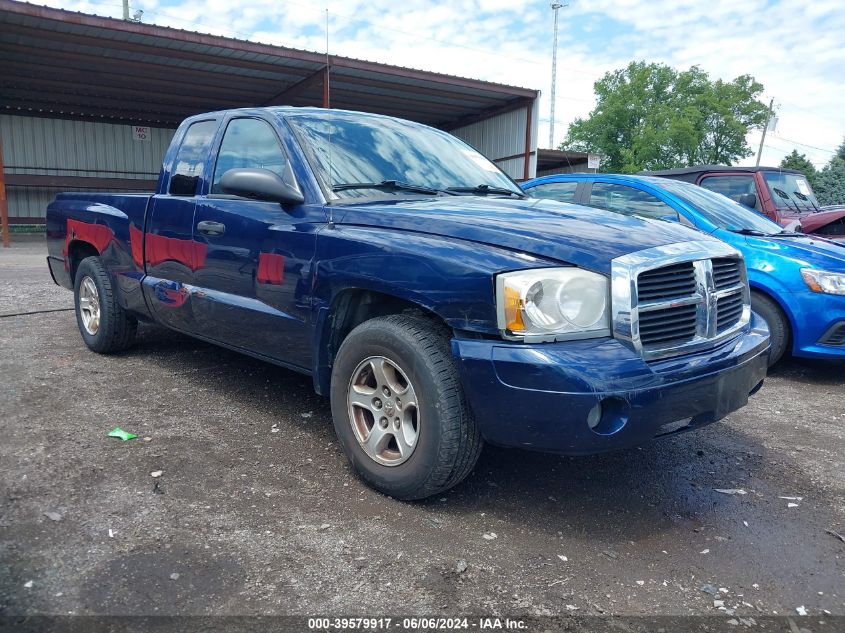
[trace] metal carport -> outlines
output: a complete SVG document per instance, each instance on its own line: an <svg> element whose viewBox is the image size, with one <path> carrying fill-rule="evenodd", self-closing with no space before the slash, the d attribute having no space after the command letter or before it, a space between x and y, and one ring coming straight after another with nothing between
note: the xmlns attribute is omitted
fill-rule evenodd
<svg viewBox="0 0 845 633"><path fill-rule="evenodd" d="M449 131L475 146L516 179L530 178L536 170L537 104L539 93L534 90L337 56L44 7L10 0L0 0L0 137L12 223L38 223L46 200L62 189L148 189L153 187L161 154L154 149L166 144L179 122L190 114L233 107L285 104L332 107L388 114L421 122ZM147 127L151 137L146 144L133 142L132 127ZM113 154L111 162L103 160L102 154Z"/></svg>

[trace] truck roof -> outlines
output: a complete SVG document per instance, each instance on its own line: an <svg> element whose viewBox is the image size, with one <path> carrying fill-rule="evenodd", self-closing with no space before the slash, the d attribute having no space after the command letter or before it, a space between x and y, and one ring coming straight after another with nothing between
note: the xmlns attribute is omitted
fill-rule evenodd
<svg viewBox="0 0 845 633"><path fill-rule="evenodd" d="M789 173L802 174L799 170L777 167L755 166L737 166L715 165L696 165L690 167L678 168L665 170L647 171L637 172L641 175L660 176L690 176L697 175L709 172L722 172L753 173L763 171L776 171Z"/></svg>
<svg viewBox="0 0 845 633"><path fill-rule="evenodd" d="M266 106L262 107L252 107L225 109L193 115L185 119L186 121L207 118L211 116L222 116L235 113L248 114L266 113L269 112L280 115L291 114L306 114L327 116L338 115L344 115L380 118L398 118L393 116L375 113L311 106Z"/></svg>

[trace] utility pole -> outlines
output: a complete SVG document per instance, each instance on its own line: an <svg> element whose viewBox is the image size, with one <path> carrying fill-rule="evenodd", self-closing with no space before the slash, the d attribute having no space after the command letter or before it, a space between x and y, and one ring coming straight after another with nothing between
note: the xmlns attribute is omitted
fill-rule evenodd
<svg viewBox="0 0 845 633"><path fill-rule="evenodd" d="M756 159L756 166L759 166L764 143L769 123L773 113L773 98L771 98L766 117L766 121L762 132L761 139Z"/></svg>
<svg viewBox="0 0 845 633"><path fill-rule="evenodd" d="M129 21L130 17L129 10L129 0L123 0L123 18L125 21Z"/></svg>
<svg viewBox="0 0 845 633"><path fill-rule="evenodd" d="M554 149L555 104L556 88L556 63L558 39L558 10L569 5L556 2L552 2L551 7L554 13L554 38L553 47L552 70L551 96L550 119L549 148Z"/></svg>

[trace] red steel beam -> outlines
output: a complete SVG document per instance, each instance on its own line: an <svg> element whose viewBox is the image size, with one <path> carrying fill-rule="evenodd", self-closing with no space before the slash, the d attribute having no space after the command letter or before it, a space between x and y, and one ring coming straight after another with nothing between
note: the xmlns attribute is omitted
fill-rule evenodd
<svg viewBox="0 0 845 633"><path fill-rule="evenodd" d="M86 121L115 124L138 124L145 123L155 127L162 127L175 129L183 121L179 118L167 119L158 119L147 117L130 118L123 116L107 116L89 113L71 112L61 112L44 109L39 106L22 108L18 106L9 106L5 104L0 104L0 112L14 116L23 116L52 119L58 118L81 121Z"/></svg>
<svg viewBox="0 0 845 633"><path fill-rule="evenodd" d="M214 106L208 107L203 103L196 100L194 107L184 106L177 106L160 102L144 102L113 98L102 95L93 96L52 92L46 95L36 90L12 88L2 88L2 94L12 102L19 101L43 103L47 107L55 107L85 109L93 102L98 108L113 109L117 112L128 109L127 105L134 103L137 107L146 112L166 116L181 112L186 116L197 112L198 106L203 111L213 110Z"/></svg>
<svg viewBox="0 0 845 633"><path fill-rule="evenodd" d="M201 113L205 110L194 108L182 107L168 111L146 110L141 107L132 108L116 107L102 107L84 103L65 103L51 102L39 99L35 100L5 95L4 105L19 108L26 108L83 114L88 113L106 117L115 116L140 117L152 117L156 119L183 119L194 114Z"/></svg>
<svg viewBox="0 0 845 633"><path fill-rule="evenodd" d="M237 85L249 86L259 83L276 84L287 79L281 75L292 75L298 80L304 73L294 71L290 72L279 70L276 77L255 77L209 70L201 70L172 65L144 62L140 63L131 59L116 58L42 48L34 50L25 46L11 45L1 42L0 51L11 54L10 62L23 61L51 66L57 63L83 69L97 69L125 76L167 77L182 74L187 79L201 79L202 85L233 88Z"/></svg>
<svg viewBox="0 0 845 633"><path fill-rule="evenodd" d="M46 90L51 95L59 95L63 97L74 97L85 100L89 103L103 99L118 99L132 104L142 103L161 106L184 105L196 106L199 102L212 105L216 109L231 107L245 107L252 102L238 102L231 99L215 98L204 95L198 96L167 95L140 90L100 85L80 86L78 90L72 89L70 83L36 78L22 79L15 77L0 78L0 94L17 94L22 97L24 93L34 93L43 97Z"/></svg>
<svg viewBox="0 0 845 633"><path fill-rule="evenodd" d="M4 175L4 163L3 158L2 143L0 143L0 227L3 233L3 247L10 247L10 232L8 212L8 205L6 191L6 185Z"/></svg>
<svg viewBox="0 0 845 633"><path fill-rule="evenodd" d="M529 100L523 99L516 99L502 105L484 109L477 113L444 123L441 127L444 131L449 131L503 114L514 111L527 106L533 104L533 99Z"/></svg>
<svg viewBox="0 0 845 633"><path fill-rule="evenodd" d="M279 105L287 104L293 98L313 87L325 82L325 67L323 67L296 83L282 91L262 104L266 106Z"/></svg>
<svg viewBox="0 0 845 633"><path fill-rule="evenodd" d="M48 72L47 67L34 64L15 62L14 65L4 64L2 77L10 81L15 79L35 84L50 81L52 87L82 86L86 90L95 90L100 87L114 89L130 95L141 92L151 96L156 95L164 97L168 101L188 100L187 103L193 103L199 98L219 98L221 94L234 93L251 103L258 99L266 98L266 93L258 91L232 90L225 91L180 81L159 80L149 86L149 90L141 90L139 81L132 84L124 75L96 73L64 68L61 72L62 81L43 78ZM157 88L166 92L156 92ZM50 76L55 76L55 72Z"/></svg>
<svg viewBox="0 0 845 633"><path fill-rule="evenodd" d="M458 90L439 89L426 86L420 86L399 81L390 81L344 73L342 68L337 68L334 73L334 82L339 83L349 83L400 91L414 94L444 97L448 99L458 99L486 105L488 106L501 104L503 100L501 96L497 97L490 95L485 96L463 93Z"/></svg>
<svg viewBox="0 0 845 633"><path fill-rule="evenodd" d="M526 121L524 167L524 180L528 180L530 176L531 139L532 125L532 118L534 102L532 100L526 107Z"/></svg>
<svg viewBox="0 0 845 633"><path fill-rule="evenodd" d="M101 49L111 49L146 55L150 55L196 62L220 64L228 66L269 72L273 72L286 65L275 62L247 60L218 55L214 53L200 53L156 45L149 41L131 42L103 38L91 35L66 32L50 32L48 41L59 42L81 46L89 46ZM33 27L15 24L4 24L3 29L4 34L12 34L24 38L31 38L37 42L17 42L35 48L41 46L45 39L45 31ZM301 70L290 67L291 74L301 74Z"/></svg>
<svg viewBox="0 0 845 633"><path fill-rule="evenodd" d="M80 83L98 84L102 82L114 87L136 87L150 85L150 92L159 91L170 91L177 94L206 94L219 95L223 93L238 94L246 98L254 99L257 103L266 98L269 91L262 91L260 86L250 90L233 86L222 86L216 87L201 83L194 83L176 73L152 76L114 72L55 63L43 64L15 61L12 64L0 57L0 66L5 74L14 74L18 76L24 71L28 71L34 76L56 76L58 72L66 81L71 81L71 77L77 77Z"/></svg>

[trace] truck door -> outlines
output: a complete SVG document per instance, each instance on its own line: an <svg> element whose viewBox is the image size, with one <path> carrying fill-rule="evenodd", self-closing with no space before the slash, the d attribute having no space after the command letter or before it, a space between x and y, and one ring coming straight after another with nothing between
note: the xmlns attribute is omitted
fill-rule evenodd
<svg viewBox="0 0 845 633"><path fill-rule="evenodd" d="M325 223L324 212L312 218L306 205L282 206L278 203L243 198L224 194L220 186L222 175L232 168L263 168L274 172L296 184L289 161L274 128L262 118L239 117L228 122L218 150L208 193L199 200L194 220L194 240L205 252L204 264L194 272L194 282L198 290L194 304L198 326L203 335L223 343L293 365L310 368L311 347L308 326L310 315L310 271L316 243L315 231Z"/></svg>
<svg viewBox="0 0 845 633"><path fill-rule="evenodd" d="M170 158L170 173L165 175L166 193L155 195L151 201L143 236L137 232L131 236L135 258L143 254L146 275L143 285L146 299L157 319L169 326L188 332L195 332L195 321L191 291L195 271L204 265L205 253L204 246L193 241L194 212L206 162L218 124L216 119L192 122L185 132L175 156Z"/></svg>

